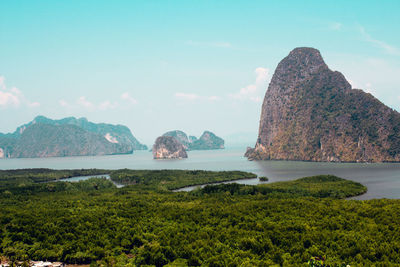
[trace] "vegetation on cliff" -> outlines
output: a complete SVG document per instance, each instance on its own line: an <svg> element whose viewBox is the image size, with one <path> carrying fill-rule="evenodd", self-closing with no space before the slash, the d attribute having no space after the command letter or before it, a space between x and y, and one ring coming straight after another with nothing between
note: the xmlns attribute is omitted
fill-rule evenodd
<svg viewBox="0 0 400 267"><path fill-rule="evenodd" d="M205 150L220 149L224 149L224 140L220 137L217 136L213 133L209 131L204 131L200 138L196 138L195 136L187 136L184 132L177 130L173 131L170 131L162 135L165 136L169 136L173 137L178 141L184 146L185 150Z"/></svg>
<svg viewBox="0 0 400 267"><path fill-rule="evenodd" d="M201 137L193 142L190 147L191 150L202 150L219 149L223 149L224 147L224 140L213 133L209 131L205 131L201 136Z"/></svg>
<svg viewBox="0 0 400 267"><path fill-rule="evenodd" d="M78 156L132 153L132 150L147 149L147 147L139 143L126 126L101 123L98 124L90 122L85 118L78 119L71 117L58 120L52 120L42 116L38 116L32 121L17 128L14 133L4 134L0 134L0 145L1 157L21 158L65 156Z"/></svg>
<svg viewBox="0 0 400 267"><path fill-rule="evenodd" d="M278 65L268 88L263 104L260 122L259 135L255 148L247 151L246 156L250 159L267 159L290 160L353 162L400 162L400 114L385 105L371 95L358 89L353 89L340 72L330 70L323 60L318 50L311 48L296 48L285 58Z"/></svg>

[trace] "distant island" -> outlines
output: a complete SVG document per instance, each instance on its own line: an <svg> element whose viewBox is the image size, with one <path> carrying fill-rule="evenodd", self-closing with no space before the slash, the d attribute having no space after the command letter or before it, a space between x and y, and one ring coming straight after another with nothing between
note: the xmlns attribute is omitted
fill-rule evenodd
<svg viewBox="0 0 400 267"><path fill-rule="evenodd" d="M171 136L161 136L156 139L156 140L152 150L154 159L178 159L187 158L187 154L185 148L182 143L181 143L175 138Z"/></svg>
<svg viewBox="0 0 400 267"><path fill-rule="evenodd" d="M302 47L295 49L279 63L268 87L262 107L258 137L255 148L248 148L245 155L250 160L292 160L338 162L400 162L400 113L388 107L373 96L359 89L353 89L341 73L328 68L318 50L311 48Z"/></svg>
<svg viewBox="0 0 400 267"><path fill-rule="evenodd" d="M225 141L220 137L217 136L213 133L209 131L204 131L202 135L198 138L194 136L190 136L188 137L186 133L182 131L178 130L173 130L175 131L170 131L163 134L163 136L171 136L177 139L181 143L182 143L186 150L207 150L220 149L224 149L224 145Z"/></svg>
<svg viewBox="0 0 400 267"><path fill-rule="evenodd" d="M154 159L177 158L187 158L186 150L205 150L220 149L224 149L224 140L213 133L209 131L204 131L200 138L193 136L188 136L185 132L178 130L174 130L165 133L161 136L157 138L154 145L152 150Z"/></svg>
<svg viewBox="0 0 400 267"><path fill-rule="evenodd" d="M80 118L70 117L58 120L54 120L41 116L37 116L34 120L17 128L14 133L0 134L0 158L24 158L47 157L80 156L108 155L115 154L127 154L131 153L135 150L143 150L148 148L139 142L132 134L128 127L121 125L114 125L110 124L89 122L86 118Z"/></svg>

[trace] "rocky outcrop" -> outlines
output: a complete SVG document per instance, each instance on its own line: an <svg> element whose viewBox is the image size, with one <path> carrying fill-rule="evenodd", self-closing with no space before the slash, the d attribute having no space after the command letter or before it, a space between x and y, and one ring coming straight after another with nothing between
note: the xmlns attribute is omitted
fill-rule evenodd
<svg viewBox="0 0 400 267"><path fill-rule="evenodd" d="M296 48L285 58L278 65L267 90L262 107L258 138L254 149L247 149L246 156L251 160L267 160L271 159L282 160L326 161L343 162L400 162L400 114L386 106L373 96L358 89L353 89L340 72L330 70L325 63L318 50L311 48Z"/></svg>
<svg viewBox="0 0 400 267"><path fill-rule="evenodd" d="M147 147L138 142L133 136L128 128L122 125L100 124L96 124L88 121L84 118L76 119L72 117L59 120L53 120L40 116L29 123L21 126L13 133L0 135L0 148L4 157L18 158L23 157L29 158L36 157L77 156L121 154L126 154L131 153L135 149L142 149Z"/></svg>
<svg viewBox="0 0 400 267"><path fill-rule="evenodd" d="M246 157L251 157L251 156L255 149L250 147L247 147L246 151L244 155Z"/></svg>
<svg viewBox="0 0 400 267"><path fill-rule="evenodd" d="M155 159L178 159L187 158L187 154L184 147L182 143L178 141L175 137L169 136L161 136L156 139L156 140L152 150L154 160Z"/></svg>
<svg viewBox="0 0 400 267"><path fill-rule="evenodd" d="M203 150L220 149L224 149L224 140L213 133L209 131L205 131L201 136L200 138L191 143L190 148L192 150Z"/></svg>
<svg viewBox="0 0 400 267"><path fill-rule="evenodd" d="M170 131L163 134L163 136L170 136L175 138L176 139L184 146L185 150L187 150L192 142L188 137L183 131L175 130L174 131Z"/></svg>
<svg viewBox="0 0 400 267"><path fill-rule="evenodd" d="M219 149L223 149L224 147L224 140L213 133L209 131L204 131L201 137L198 139L194 136L189 136L188 138L187 134L182 131L177 130L171 131L170 131L162 135L165 136L169 136L174 137L178 141L184 146L185 150L204 150Z"/></svg>

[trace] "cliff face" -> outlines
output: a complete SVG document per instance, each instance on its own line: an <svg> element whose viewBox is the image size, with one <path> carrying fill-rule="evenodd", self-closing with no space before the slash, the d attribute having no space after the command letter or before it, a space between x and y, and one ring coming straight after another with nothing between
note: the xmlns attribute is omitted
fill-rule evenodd
<svg viewBox="0 0 400 267"><path fill-rule="evenodd" d="M254 149L248 149L245 155L251 160L266 160L270 159L289 160L352 162L400 162L400 114L386 106L371 95L358 89L353 89L340 72L330 70L323 60L318 50L311 48L296 48L278 64L265 96L260 120L259 135Z"/></svg>
<svg viewBox="0 0 400 267"><path fill-rule="evenodd" d="M171 136L175 138L183 145L186 150L188 149L192 141L189 139L187 135L183 131L175 130L174 131L170 131L162 135L165 136Z"/></svg>
<svg viewBox="0 0 400 267"><path fill-rule="evenodd" d="M96 124L88 121L84 118L76 119L72 117L59 120L53 120L40 116L29 123L21 126L13 133L0 135L0 158L9 157L13 158L28 157L78 156L95 155L122 154L132 153L133 149L142 149L147 147L138 142L127 127L122 125L100 124Z"/></svg>
<svg viewBox="0 0 400 267"><path fill-rule="evenodd" d="M161 136L156 139L156 140L152 150L154 159L174 159L187 158L187 154L184 147L182 143L178 141L175 137L169 136Z"/></svg>

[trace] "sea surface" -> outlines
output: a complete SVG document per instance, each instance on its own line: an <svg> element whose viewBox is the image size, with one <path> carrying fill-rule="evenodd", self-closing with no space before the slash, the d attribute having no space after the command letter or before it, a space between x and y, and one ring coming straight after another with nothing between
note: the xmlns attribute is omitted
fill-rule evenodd
<svg viewBox="0 0 400 267"><path fill-rule="evenodd" d="M322 174L332 174L346 179L350 179L359 182L368 187L368 192L361 196L355 198L360 199L387 198L400 198L400 164L394 163L376 163L372 164L360 163L324 163L308 162L286 161L248 161L243 155L245 151L245 147L239 147L235 148L228 148L223 150L189 151L187 159L177 160L153 160L151 152L145 151L135 151L134 154L105 156L79 157L40 158L26 159L0 159L0 169L41 168L64 169L98 168L107 169L119 169L123 168L136 169L175 169L208 170L236 170L252 172L260 176L265 176L269 178L269 182L281 181L285 181L307 176ZM260 183L258 179L246 179L238 183L255 184Z"/></svg>

